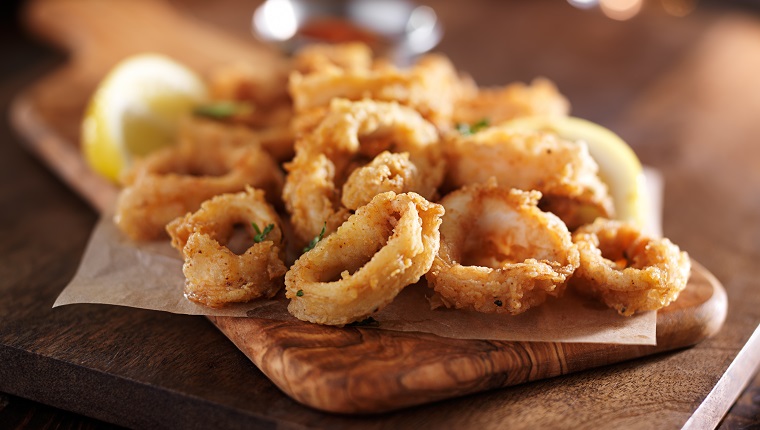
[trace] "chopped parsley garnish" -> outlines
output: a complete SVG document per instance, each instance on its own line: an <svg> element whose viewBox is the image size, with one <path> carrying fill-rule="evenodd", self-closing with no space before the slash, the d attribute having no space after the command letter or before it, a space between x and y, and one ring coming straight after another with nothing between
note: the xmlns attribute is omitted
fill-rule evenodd
<svg viewBox="0 0 760 430"><path fill-rule="evenodd" d="M464 135L468 135L471 134L470 126L468 124L462 123L457 123L456 126L457 131Z"/></svg>
<svg viewBox="0 0 760 430"><path fill-rule="evenodd" d="M263 231L261 230L255 222L251 222L252 226L256 232L257 234L255 235L253 239L255 243L259 243L263 241L268 234L273 230L274 226L274 224L270 224L265 227Z"/></svg>
<svg viewBox="0 0 760 430"><path fill-rule="evenodd" d="M313 249L316 245L323 237L326 231L326 223L325 221L322 228L320 233L310 241L308 245L303 249L302 253L305 253Z"/></svg>
<svg viewBox="0 0 760 430"><path fill-rule="evenodd" d="M304 294L303 290L299 289L296 293L297 298L298 297L302 297Z"/></svg>
<svg viewBox="0 0 760 430"><path fill-rule="evenodd" d="M463 135L470 135L476 133L487 127L491 124L487 118L484 118L479 121L470 125L471 124L461 123L456 124L456 129Z"/></svg>
<svg viewBox="0 0 760 430"><path fill-rule="evenodd" d="M363 320L359 321L358 321L348 324L348 326L355 327L362 326L366 326L377 327L381 324L371 316Z"/></svg>
<svg viewBox="0 0 760 430"><path fill-rule="evenodd" d="M250 113L252 109L250 105L246 103L241 103L229 101L220 101L218 102L214 102L196 107L193 112L196 116L202 116L214 119L224 119L243 114Z"/></svg>

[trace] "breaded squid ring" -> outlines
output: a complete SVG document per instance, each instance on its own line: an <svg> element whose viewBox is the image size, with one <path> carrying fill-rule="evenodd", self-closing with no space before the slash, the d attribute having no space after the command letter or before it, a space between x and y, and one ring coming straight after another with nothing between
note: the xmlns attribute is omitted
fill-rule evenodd
<svg viewBox="0 0 760 430"><path fill-rule="evenodd" d="M229 119L224 121L208 119L200 117L191 117L180 122L179 135L179 140L196 140L215 145L228 144L235 146L241 146L253 144L258 144L276 160L281 162L292 159L294 152L294 135L290 126L292 114L289 109L281 109L276 112L271 112L263 114L254 110L251 114L242 117ZM274 121L270 124L260 125L248 124L248 118L258 117L269 116L265 121ZM274 116L282 117L275 120Z"/></svg>
<svg viewBox="0 0 760 430"><path fill-rule="evenodd" d="M321 71L335 69L353 71L369 70L372 65L372 51L365 43L353 42L352 43L330 44L316 44L308 45L298 50L293 57L293 69L304 75Z"/></svg>
<svg viewBox="0 0 760 430"><path fill-rule="evenodd" d="M548 296L559 297L563 292L567 281L579 263L578 252L565 225L553 214L543 212L536 207L540 193L535 191L528 192L512 189L499 188L493 180L485 184L473 185L451 193L441 201L446 213L441 226L441 246L430 271L426 276L428 283L438 294L445 307L492 313L518 314L544 302Z"/></svg>
<svg viewBox="0 0 760 430"><path fill-rule="evenodd" d="M282 277L287 270L283 262L283 237L280 220L272 207L266 202L263 191L247 187L244 192L233 194L223 194L204 202L199 210L176 219L167 225L166 229L172 240L172 246L181 252L184 259L183 272L186 278L185 297L207 306L218 307L237 302L246 302L259 298L271 298L283 286ZM265 233L259 242L252 244L243 254L237 255L226 246L232 235L236 225L242 225L252 239L257 234L252 223Z"/></svg>
<svg viewBox="0 0 760 430"><path fill-rule="evenodd" d="M341 201L346 208L355 210L371 201L374 196L386 191L393 191L399 194L409 190L418 189L417 183L421 180L419 170L409 159L409 153L392 153L385 151L376 157L367 165L354 170L345 182L342 192Z"/></svg>
<svg viewBox="0 0 760 430"><path fill-rule="evenodd" d="M397 194L393 192L386 192L376 196L370 203L358 209L336 232L317 243L315 248L300 257L285 276L286 295L291 301L288 307L289 312L299 319L325 325L342 325L363 319L390 303L403 288L416 282L428 271L439 246L439 230L443 208L439 205L428 201L415 193Z"/></svg>
<svg viewBox="0 0 760 430"><path fill-rule="evenodd" d="M453 123L473 124L486 119L491 124L497 124L518 117L537 115L545 116L568 115L570 108L569 103L550 80L543 78L536 78L529 86L522 83L515 83L496 88L484 88L480 89L470 96L464 98L454 105Z"/></svg>
<svg viewBox="0 0 760 430"><path fill-rule="evenodd" d="M293 72L290 77L289 88L295 111L299 113L323 106L328 106L333 99L340 98L354 100L369 99L398 102L415 110L428 120L438 125L450 124L454 104L465 90L465 85L460 79L455 68L447 58L439 55L430 54L422 57L414 66L407 70L398 69L388 65L367 70L358 68L346 69L338 67L323 68L304 75L298 72Z"/></svg>
<svg viewBox="0 0 760 430"><path fill-rule="evenodd" d="M447 184L454 189L474 183L482 183L494 176L500 186L539 191L543 194L541 205L557 215L573 230L579 226L592 221L598 216L613 217L614 207L606 185L598 175L598 166L589 153L588 147L583 141L575 142L563 140L552 134L516 132L499 126L493 126L469 135L453 133L446 142L446 152L448 161Z"/></svg>
<svg viewBox="0 0 760 430"><path fill-rule="evenodd" d="M580 252L580 266L576 271L570 282L571 287L599 299L622 315L629 316L637 312L661 309L677 299L680 293L686 286L690 275L691 263L687 253L680 251L679 247L666 238L658 239L646 237L634 226L620 221L597 219L594 223L579 228L573 235L573 240L577 245Z"/></svg>
<svg viewBox="0 0 760 430"><path fill-rule="evenodd" d="M428 199L434 198L438 187L443 180L445 165L436 128L412 109L393 103L370 101L351 102L347 100L339 99L333 101L327 114L314 131L300 139L296 145L296 158L286 166L288 174L283 192L283 197L291 217L296 235L303 241L308 241L320 232L324 222L328 222L328 232L333 231L350 213L341 204L341 186L357 163L373 158L383 151L409 154L409 160L418 170L418 180L409 183L401 190L394 188L380 189L376 191L413 191Z"/></svg>
<svg viewBox="0 0 760 430"><path fill-rule="evenodd" d="M274 202L282 191L283 175L275 161L257 145L236 146L223 144L215 145L187 140L170 147L159 150L136 162L123 178L125 186L118 196L115 222L122 232L135 241L144 241L160 239L166 235L165 227L168 222L190 211L198 210L202 202L216 195L243 190L246 185L251 185L265 190L269 199Z"/></svg>
<svg viewBox="0 0 760 430"><path fill-rule="evenodd" d="M336 178L335 165L323 154L313 155L303 153L296 156L292 162L284 166L289 171L283 191L283 196L296 237L304 244L320 233L321 229L325 226L327 235L336 230L350 215L350 210L341 206L339 190L335 186Z"/></svg>

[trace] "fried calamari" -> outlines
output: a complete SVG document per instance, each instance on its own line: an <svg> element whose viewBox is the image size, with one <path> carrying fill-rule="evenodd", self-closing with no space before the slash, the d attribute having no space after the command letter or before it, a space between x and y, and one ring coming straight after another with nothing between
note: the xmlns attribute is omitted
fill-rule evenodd
<svg viewBox="0 0 760 430"><path fill-rule="evenodd" d="M155 240L167 232L185 260L186 296L211 307L272 296L285 283L290 312L301 320L338 326L361 320L389 304L403 288L425 276L438 301L446 307L516 315L562 294L568 284L598 298L624 315L668 305L686 285L690 268L688 256L666 240L644 238L629 226L593 219L615 217L613 202L585 143L566 141L553 134L515 131L502 122L518 117L568 115L569 104L548 79L496 88L479 88L441 55L425 55L409 68L401 68L374 56L366 44L308 45L274 69L265 72L250 64L227 67L213 71L209 85L212 102L180 127L179 144L138 161L125 176L115 219L122 231L133 240ZM308 248L288 271L284 262L283 222L264 199L265 193L271 205L288 210L283 221L294 232L288 256ZM243 249L235 244L242 235L249 238Z"/></svg>
<svg viewBox="0 0 760 430"><path fill-rule="evenodd" d="M329 110L316 128L312 132L297 141L295 160L285 165L288 172L283 195L296 234L303 242L317 235L326 221L330 233L348 217L349 211L341 202L342 187L354 170L373 160L383 152L407 154L409 163L415 167L414 171L407 169L414 177L398 186L400 181L375 181L373 192L393 191L398 192L414 191L429 199L434 198L438 187L443 180L445 164L436 128L410 108L394 103L371 101L353 102L338 98L332 102ZM383 155L373 166L391 161ZM365 190L364 202L369 201L375 195L367 195ZM359 172L353 181L367 178Z"/></svg>
<svg viewBox="0 0 760 430"><path fill-rule="evenodd" d="M682 251L667 238L658 239L646 237L636 228L623 222L603 219L597 219L594 223L580 228L573 235L573 240L577 245L580 252L580 266L572 277L570 284L573 288L599 299L622 315L629 316L637 312L663 308L675 300L687 284L690 273L691 264L688 254Z"/></svg>
<svg viewBox="0 0 760 430"><path fill-rule="evenodd" d="M465 187L446 196L441 202L445 209L441 231L441 247L426 277L430 286L437 292L446 307L490 313L503 313L518 314L542 303L550 296L558 297L563 293L567 281L579 264L578 252L565 225L553 214L543 212L536 206L541 193L499 188L493 180L486 183Z"/></svg>
<svg viewBox="0 0 760 430"><path fill-rule="evenodd" d="M398 153L383 151L368 164L353 171L343 186L341 202L348 209L355 210L371 201L374 196L386 191L393 191L397 193L402 193L406 191L419 189L418 183L422 180L420 172L415 164L410 161L408 152Z"/></svg>
<svg viewBox="0 0 760 430"><path fill-rule="evenodd" d="M178 140L183 141L189 140L198 141L206 145L229 145L236 146L259 145L277 161L281 162L292 159L294 152L294 136L291 131L289 118L284 122L260 128L252 128L243 124L217 121L196 117L182 121L180 126Z"/></svg>
<svg viewBox="0 0 760 430"><path fill-rule="evenodd" d="M416 110L428 120L438 125L450 124L455 103L467 89L451 62L445 57L431 54L422 57L411 69L400 69L387 64L374 66L368 69L361 68L319 67L306 74L295 71L290 76L289 89L295 111L299 113L330 105L332 100L338 98L353 100L371 99L379 101L393 101Z"/></svg>
<svg viewBox="0 0 760 430"><path fill-rule="evenodd" d="M331 235L326 237L298 259L285 277L286 295L291 301L288 307L289 312L301 320L330 325L342 325L361 320L387 305L405 287L416 282L429 270L439 246L439 227L443 210L441 206L430 202L415 193L397 194L393 192L385 192L374 197L370 203L362 207Z"/></svg>
<svg viewBox="0 0 760 430"><path fill-rule="evenodd" d="M522 83L514 83L500 88L482 88L462 98L455 106L453 116L454 123L467 124L473 124L483 120L495 125L514 118L526 116L541 116L568 115L570 108L567 99L559 92L554 84L547 79L537 78L529 86Z"/></svg>
<svg viewBox="0 0 760 430"><path fill-rule="evenodd" d="M593 221L597 216L613 217L614 209L607 187L598 176L598 166L589 153L587 145L583 141L575 142L563 140L552 134L517 132L494 125L472 134L452 133L446 143L446 151L449 167L447 178L450 187L455 188L474 183L482 183L494 176L500 186L539 191L543 194L542 206L558 215L572 230L583 224Z"/></svg>
<svg viewBox="0 0 760 430"><path fill-rule="evenodd" d="M308 45L299 50L295 55L293 59L293 69L303 75L329 70L343 70L351 72L364 71L371 70L373 63L373 55L371 49L366 44L360 43L346 43L342 44L318 44Z"/></svg>
<svg viewBox="0 0 760 430"><path fill-rule="evenodd" d="M176 219L167 225L166 229L172 240L172 246L180 252L184 259L183 272L186 278L185 294L189 299L211 307L219 307L230 303L245 302L259 298L271 298L282 286L282 278L286 271L283 261L284 248L281 222L273 208L266 202L263 191L247 187L244 192L219 195L203 203L199 210ZM237 226L242 226L251 242L245 251L238 255L227 246Z"/></svg>
<svg viewBox="0 0 760 430"><path fill-rule="evenodd" d="M204 141L184 140L173 146L152 153L142 160L137 160L123 178L125 186L118 195L115 221L116 225L130 238L137 241L155 240L166 236L165 225L177 217L198 209L202 202L216 195L243 190L248 184L265 190L268 198L274 202L282 190L283 176L275 161L257 145L242 145L210 144Z"/></svg>

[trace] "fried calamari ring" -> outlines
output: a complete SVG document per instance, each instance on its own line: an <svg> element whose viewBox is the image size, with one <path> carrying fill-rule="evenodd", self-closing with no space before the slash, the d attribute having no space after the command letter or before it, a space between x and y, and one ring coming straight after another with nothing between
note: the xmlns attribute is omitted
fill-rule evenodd
<svg viewBox="0 0 760 430"><path fill-rule="evenodd" d="M304 244L320 233L321 229L325 226L327 234L336 230L350 215L350 211L346 208L341 206L339 192L335 185L336 177L335 166L323 153L312 156L306 153L296 154L293 161L285 165L288 174L283 192L283 198L296 236Z"/></svg>
<svg viewBox="0 0 760 430"><path fill-rule="evenodd" d="M461 100L455 105L453 119L454 123L472 124L486 119L490 124L497 124L521 116L543 115L547 116L560 115L568 115L570 106L567 100L550 80L542 78L537 78L529 85L515 83L499 88L484 88Z"/></svg>
<svg viewBox="0 0 760 430"><path fill-rule="evenodd" d="M230 303L245 302L259 298L271 298L282 286L282 277L287 270L283 262L283 235L280 227L281 223L274 209L265 201L264 192L247 186L245 192L220 195L204 202L199 210L176 219L167 225L166 229L172 239L172 246L180 251L185 261L183 269L186 278L185 295L190 299L210 307L219 307ZM226 246L232 235L236 225L242 225L252 239L257 235L252 223L265 232L258 242L254 243L239 256Z"/></svg>
<svg viewBox="0 0 760 430"><path fill-rule="evenodd" d="M210 144L188 140L181 141L175 146L162 149L148 155L145 159L137 160L123 178L125 186L118 196L115 220L116 225L130 238L137 241L155 240L165 236L165 225L177 217L198 209L202 202L216 195L243 190L246 185L251 185L265 190L270 201L276 201L282 189L283 176L275 161L257 145L248 145L237 147Z"/></svg>
<svg viewBox="0 0 760 430"><path fill-rule="evenodd" d="M341 187L352 170L367 160L371 160L384 151L409 154L409 162L415 166L419 173L411 186L400 191L414 191L431 200L434 196L444 176L445 163L436 128L412 109L395 103L368 101L352 102L339 98L331 103L329 112L314 130L296 142L296 158L286 166L288 174L283 194L297 236L303 241L308 241L320 232L324 222L328 222L328 232L332 231L346 219L349 212L341 204ZM399 190L393 188L376 191Z"/></svg>
<svg viewBox="0 0 760 430"><path fill-rule="evenodd" d="M355 42L353 43L331 44L315 44L309 45L301 49L294 55L293 62L293 69L303 74L307 74L326 70L339 69L353 71L369 70L372 66L372 51L366 44Z"/></svg>
<svg viewBox="0 0 760 430"><path fill-rule="evenodd" d="M214 119L225 124L245 125L260 145L279 161L292 158L294 137L290 125L293 115L293 109L287 90L288 76L290 72L290 64L279 57L268 63L268 67L260 67L256 64L244 63L230 64L212 70L208 82L212 100L237 102L245 105L247 109L240 109L231 116Z"/></svg>
<svg viewBox="0 0 760 430"><path fill-rule="evenodd" d="M572 230L581 225L593 221L597 216L610 217L614 216L614 208L607 187L598 176L598 166L589 153L588 147L583 141L575 142L563 140L552 134L517 132L496 126L468 135L452 133L446 143L446 150L449 167L446 180L452 188L458 188L465 185L484 182L494 176L500 186L539 191L543 194L542 206L559 216Z"/></svg>
<svg viewBox="0 0 760 430"><path fill-rule="evenodd" d="M390 303L403 288L416 282L428 271L439 246L439 229L443 208L439 205L428 201L415 193L397 194L393 192L387 192L378 195L368 204L358 209L336 232L317 243L315 248L300 257L285 276L286 295L291 301L288 307L289 312L301 320L330 325L342 325L363 319Z"/></svg>
<svg viewBox="0 0 760 430"><path fill-rule="evenodd" d="M280 57L272 57L272 61L265 67L255 64L243 62L223 65L212 69L208 79L209 91L213 100L226 100L247 101L261 108L266 108L280 103L288 99L287 84L291 66L285 61L281 61Z"/></svg>
<svg viewBox="0 0 760 430"><path fill-rule="evenodd" d="M245 125L218 121L194 117L181 121L179 129L179 140L188 140L197 141L205 145L212 145L217 146L222 145L243 146L258 144L276 160L281 162L292 159L294 152L294 136L290 124L290 114L280 113L288 118L282 118L276 123L260 128L252 128Z"/></svg>
<svg viewBox="0 0 760 430"><path fill-rule="evenodd" d="M411 190L418 189L417 183L421 181L420 172L417 168L409 159L409 153L392 153L385 151L376 157L367 165L353 171L346 181L343 187L341 201L346 208L355 210L371 201L374 196L386 191L393 191L399 194Z"/></svg>
<svg viewBox="0 0 760 430"><path fill-rule="evenodd" d="M636 312L660 309L675 301L687 284L691 267L689 256L667 238L656 239L643 236L639 230L632 225L617 221L598 219L594 223L580 228L573 234L573 240L577 245L580 252L580 266L576 271L570 282L571 287L599 299L622 315L629 316Z"/></svg>
<svg viewBox="0 0 760 430"><path fill-rule="evenodd" d="M559 297L564 291L566 282L579 264L578 252L565 225L553 214L543 212L536 206L541 193L534 191L526 192L515 189L499 188L493 180L485 184L473 185L451 193L441 201L446 213L441 226L441 246L430 271L426 276L429 284L438 294L445 307L492 313L518 314L544 302L548 296Z"/></svg>
<svg viewBox="0 0 760 430"><path fill-rule="evenodd" d="M394 101L415 109L427 119L436 124L450 124L454 103L461 95L463 86L455 69L447 57L430 54L421 58L417 64L407 70L386 66L365 70L361 69L323 68L305 75L295 71L290 75L289 88L296 112L300 113L317 107L328 106L334 98L343 98L352 100L371 99L382 101Z"/></svg>

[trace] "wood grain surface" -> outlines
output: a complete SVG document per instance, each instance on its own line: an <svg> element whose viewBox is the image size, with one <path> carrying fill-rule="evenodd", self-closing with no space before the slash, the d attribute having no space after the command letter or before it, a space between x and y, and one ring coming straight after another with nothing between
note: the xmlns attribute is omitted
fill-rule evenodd
<svg viewBox="0 0 760 430"><path fill-rule="evenodd" d="M760 320L757 288L758 200L742 197L741 190L760 186L752 172L756 157L757 122L742 114L734 118L725 108L728 98L716 97L726 90L737 110L753 111L757 100L752 93L722 86L738 70L750 70L758 48L750 42L759 26L755 17L707 7L685 19L665 18L653 12L628 23L615 23L593 13L585 13L547 2L476 2L464 9L443 0L435 5L448 30L441 48L484 83L501 83L548 73L572 99L576 113L619 129L647 164L654 165L666 174L665 232L719 277L727 287L730 311L722 332L692 348L509 388L370 417L349 417L319 413L290 401L225 338L203 319L122 308L87 305L50 310L56 295L72 276L96 215L33 158L23 155L4 124L0 162L2 203L1 289L6 299L0 307L0 390L129 427L176 428L279 426L287 428L318 427L345 428L500 428L507 424L515 428L562 427L597 428L601 426L674 428L682 426L700 405L728 407L739 392L711 393L724 374L746 383L755 369L735 374L729 370ZM10 95L38 79L58 57L40 46L25 44L23 50L3 49L10 58L28 58L15 66L25 74L0 82L5 108ZM243 35L249 19L238 11L251 5L235 2L223 12L201 1L184 3L187 11L198 15L217 10L209 19ZM483 45L481 35L506 41L522 33L525 44ZM602 33L619 54L616 58L602 44L588 45ZM743 56L720 56L720 45L741 47ZM759 82L750 73L740 84L753 89ZM710 124L725 133L705 133L697 127ZM475 16L483 20L482 31L471 31ZM726 70L704 69L722 60ZM743 411L741 423L752 422L751 412ZM530 47L541 46L541 55L531 54ZM678 155L688 152L690 161L684 163ZM552 31L569 36L552 40ZM568 52L582 59L574 63ZM478 61L479 55L495 61Z"/></svg>
<svg viewBox="0 0 760 430"><path fill-rule="evenodd" d="M343 328L325 327L298 321L271 321L253 318L214 317L210 318L274 383L295 400L317 409L340 413L381 412L552 377L693 345L717 333L725 319L727 303L723 287L702 267L695 262L689 285L676 302L657 314L657 346L492 341L486 340L452 339L421 333L407 333L365 328Z"/></svg>

